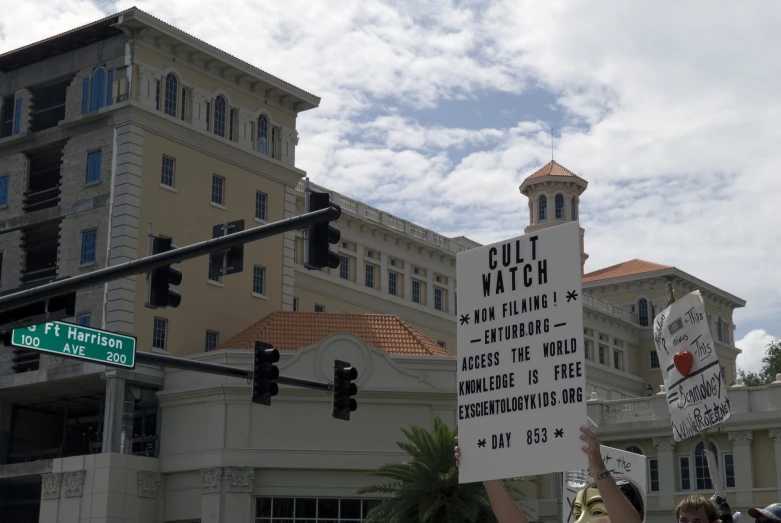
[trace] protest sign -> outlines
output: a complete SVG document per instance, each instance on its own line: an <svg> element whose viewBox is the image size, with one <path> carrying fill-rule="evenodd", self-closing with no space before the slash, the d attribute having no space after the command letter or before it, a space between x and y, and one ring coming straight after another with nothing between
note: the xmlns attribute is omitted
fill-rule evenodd
<svg viewBox="0 0 781 523"><path fill-rule="evenodd" d="M600 450L607 470L609 470L614 478L624 478L630 480L640 491L643 497L644 507L647 495L648 480L647 471L647 460L646 456L614 448L601 445ZM563 474L562 492L564 493L564 504L562 514L564 523L572 523L576 520L572 513L572 509L577 493L589 484L595 481L587 469L567 472ZM587 464L587 459L582 459L583 464Z"/></svg>
<svg viewBox="0 0 781 523"><path fill-rule="evenodd" d="M702 296L699 291L695 291L672 303L654 319L653 332L656 349L663 375L674 438L676 442L695 436L702 431L726 421L730 416L730 407L724 378L710 330Z"/></svg>
<svg viewBox="0 0 781 523"><path fill-rule="evenodd" d="M458 433L462 455L459 476L461 483L566 471L582 460L579 426L586 424L585 363L583 351L583 325L579 223L569 223L459 253L457 257L458 296L457 334L458 340Z"/></svg>

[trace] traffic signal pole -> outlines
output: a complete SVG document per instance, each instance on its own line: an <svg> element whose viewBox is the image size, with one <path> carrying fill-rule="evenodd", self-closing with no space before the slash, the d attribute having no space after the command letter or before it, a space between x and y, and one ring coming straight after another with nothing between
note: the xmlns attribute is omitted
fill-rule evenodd
<svg viewBox="0 0 781 523"><path fill-rule="evenodd" d="M154 269L198 257L212 252L219 251L286 232L308 227L316 223L337 220L341 213L341 207L332 203L329 207L253 228L150 256L42 285L0 297L0 312L50 299L61 295L126 277L146 273Z"/></svg>
<svg viewBox="0 0 781 523"><path fill-rule="evenodd" d="M253 370L193 360L189 359L146 352L136 352L136 362L146 364L212 374L249 379L253 379ZM333 389L333 384L280 375L275 381L279 384L325 391L330 393Z"/></svg>

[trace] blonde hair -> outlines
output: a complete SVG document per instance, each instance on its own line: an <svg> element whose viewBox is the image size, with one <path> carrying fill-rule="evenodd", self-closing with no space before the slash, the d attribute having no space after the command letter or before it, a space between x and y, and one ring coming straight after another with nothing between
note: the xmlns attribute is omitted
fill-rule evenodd
<svg viewBox="0 0 781 523"><path fill-rule="evenodd" d="M689 495L680 502L676 508L675 514L677 520L679 520L682 512L696 512L700 509L704 509L707 518L710 523L718 522L719 516L716 508L710 500L700 495Z"/></svg>

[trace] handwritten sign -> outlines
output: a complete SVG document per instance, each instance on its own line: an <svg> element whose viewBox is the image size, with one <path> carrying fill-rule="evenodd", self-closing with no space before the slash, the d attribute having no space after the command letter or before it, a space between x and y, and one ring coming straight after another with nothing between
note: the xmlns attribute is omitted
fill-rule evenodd
<svg viewBox="0 0 781 523"><path fill-rule="evenodd" d="M694 291L675 302L654 318L653 330L656 349L663 375L675 442L695 436L701 431L724 422L730 418L730 406L723 376L710 330L702 296L699 291Z"/></svg>
<svg viewBox="0 0 781 523"><path fill-rule="evenodd" d="M457 254L458 300L457 336L458 340L458 428L462 457L459 472L460 483L465 483L570 470L582 457L579 427L587 422L586 408L580 244L578 222L570 222L562 225Z"/></svg>
<svg viewBox="0 0 781 523"><path fill-rule="evenodd" d="M611 473L614 478L625 478L633 482L638 487L643 497L645 507L646 505L646 494L648 490L647 460L646 456L614 448L600 445L601 453L606 467ZM563 513L563 523L572 523L576 520L572 513L572 509L577 493L594 480L587 468L582 470L566 472L563 476L562 490L565 501ZM582 459L585 465L586 460Z"/></svg>

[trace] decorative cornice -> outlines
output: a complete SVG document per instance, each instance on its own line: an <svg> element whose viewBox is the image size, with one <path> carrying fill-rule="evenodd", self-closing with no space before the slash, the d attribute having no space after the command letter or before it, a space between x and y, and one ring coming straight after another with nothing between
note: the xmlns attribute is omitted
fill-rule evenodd
<svg viewBox="0 0 781 523"><path fill-rule="evenodd" d="M674 451L675 447L675 440L671 437L658 437L653 439L653 444L655 448L659 451Z"/></svg>
<svg viewBox="0 0 781 523"><path fill-rule="evenodd" d="M82 495L83 488L86 472L85 470L79 470L81 471L67 472L63 474L62 483L64 490L64 497L78 497Z"/></svg>
<svg viewBox="0 0 781 523"><path fill-rule="evenodd" d="M58 499L60 496L60 489L62 481L62 473L52 473L48 474L42 474L42 499Z"/></svg>
<svg viewBox="0 0 781 523"><path fill-rule="evenodd" d="M137 473L138 495L140 497L151 498L155 498L156 496L160 478L160 473L156 472L139 470Z"/></svg>
<svg viewBox="0 0 781 523"><path fill-rule="evenodd" d="M201 471L201 476L203 491L203 493L219 493L223 470L220 466L215 468L203 469Z"/></svg>
<svg viewBox="0 0 781 523"><path fill-rule="evenodd" d="M733 442L733 446L750 446L752 442L753 438L753 432L749 430L746 431L728 432L728 436L729 440Z"/></svg>
<svg viewBox="0 0 781 523"><path fill-rule="evenodd" d="M777 444L781 443L781 429L771 429L768 431L771 439Z"/></svg>
<svg viewBox="0 0 781 523"><path fill-rule="evenodd" d="M251 467L225 467L225 473L227 492L248 493L252 492L255 473L255 468Z"/></svg>

